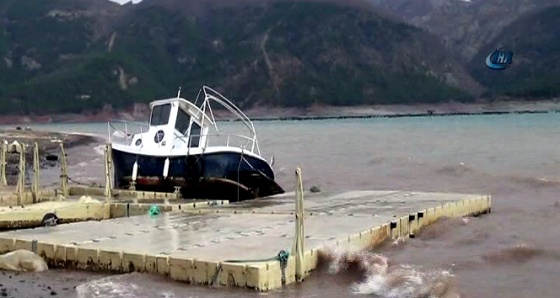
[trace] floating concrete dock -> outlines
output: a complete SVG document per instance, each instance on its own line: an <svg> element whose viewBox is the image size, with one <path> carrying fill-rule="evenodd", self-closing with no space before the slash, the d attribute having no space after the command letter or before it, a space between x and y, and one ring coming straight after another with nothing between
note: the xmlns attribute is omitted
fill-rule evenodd
<svg viewBox="0 0 560 298"><path fill-rule="evenodd" d="M77 198L70 198L63 201L46 201L34 204L18 206L0 207L0 230L8 230L26 228L35 228L44 225L43 221L48 214L52 214L56 216L58 224L95 220L99 221L104 220L123 217L128 217L147 214L152 206L157 206L161 212L171 212L177 210L184 210L200 208L210 205L228 205L229 201L212 201L204 200L177 202L179 201L171 201L165 202L156 200L152 203L127 203L126 200L114 202L104 202L102 197L94 198L89 197L88 200L83 201Z"/></svg>
<svg viewBox="0 0 560 298"><path fill-rule="evenodd" d="M38 144L29 145L4 141L0 145L0 207L0 229L20 229L0 233L0 254L22 248L40 254L52 267L114 272L118 273L143 272L162 275L192 284L232 286L268 291L302 280L317 268L320 251L325 248L335 248L355 250L371 249L385 240L414 235L418 230L442 217L458 217L483 214L491 211L491 197L481 195L452 194L399 191L357 191L334 193L306 193L303 201L303 185L300 168L296 170L296 193L235 203L226 201L182 200L179 193L160 193L113 189L110 144L105 146L104 187L82 187L70 186L70 182L83 185L68 176L65 150L60 140L60 184L55 188L43 190L40 186L40 160ZM17 186L9 186L6 177L6 153L19 153ZM33 173L30 187L26 181L26 148L33 148ZM44 226L45 218L53 219L53 214L58 225Z"/></svg>
<svg viewBox="0 0 560 298"><path fill-rule="evenodd" d="M305 212L303 217L296 216L295 195L290 194L230 204L222 202L189 203L190 209L175 202L160 205L163 212L154 216L147 215L148 203L136 212L145 215L132 216L129 210L140 205L133 203L107 203L110 217L121 217L100 221L91 221L0 233L0 253L22 248L33 251L44 257L51 267L66 267L124 273L135 271L164 275L176 280L194 284L206 284L252 288L261 291L273 290L307 276L317 267L319 251L326 247L338 247L344 249L370 249L388 239L409 236L442 217L458 217L483 214L491 211L491 197L481 195L453 194L398 191L353 191L331 194L305 194ZM298 227L305 234L299 245L301 253L299 257L293 252L295 234ZM303 268L303 276L297 276L297 267ZM298 225L304 218L305 224Z"/></svg>

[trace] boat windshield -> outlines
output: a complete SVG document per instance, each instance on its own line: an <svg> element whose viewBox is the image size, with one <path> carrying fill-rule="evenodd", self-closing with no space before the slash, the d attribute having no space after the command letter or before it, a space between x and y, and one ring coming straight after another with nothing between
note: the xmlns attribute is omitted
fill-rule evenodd
<svg viewBox="0 0 560 298"><path fill-rule="evenodd" d="M191 119L190 115L185 112L182 108L179 108L176 121L175 128L178 132L184 135L187 133Z"/></svg>
<svg viewBox="0 0 560 298"><path fill-rule="evenodd" d="M152 113L150 121L150 125L154 126L161 125L165 125L168 123L170 115L171 109L171 104L163 104L161 105L157 105L152 107Z"/></svg>
<svg viewBox="0 0 560 298"><path fill-rule="evenodd" d="M192 125L189 137L189 147L199 147L199 145L201 134L201 127L195 122L193 122Z"/></svg>

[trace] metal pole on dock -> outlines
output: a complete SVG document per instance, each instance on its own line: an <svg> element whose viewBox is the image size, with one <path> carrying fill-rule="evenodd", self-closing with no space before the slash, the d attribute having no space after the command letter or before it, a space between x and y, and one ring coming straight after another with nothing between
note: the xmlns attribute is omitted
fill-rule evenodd
<svg viewBox="0 0 560 298"><path fill-rule="evenodd" d="M106 198L107 201L110 201L112 197L112 188L111 177L112 157L111 155L112 147L110 143L106 145L104 154L105 156L105 190L104 194Z"/></svg>
<svg viewBox="0 0 560 298"><path fill-rule="evenodd" d="M17 196L18 198L17 205L22 205L25 187L25 148L24 144L20 144L16 141L15 140L12 144L14 150L20 154L19 167L18 166L19 171L17 187Z"/></svg>
<svg viewBox="0 0 560 298"><path fill-rule="evenodd" d="M296 216L295 235L294 246L292 251L295 256L296 260L296 280L299 282L303 280L305 274L304 243L305 236L304 225L304 192L302 176L301 169L296 167Z"/></svg>
<svg viewBox="0 0 560 298"><path fill-rule="evenodd" d="M33 151L34 149L33 160L33 165L34 175L32 187L33 203L37 203L39 198L39 167L40 169L39 162L39 146L37 142L36 143L35 141Z"/></svg>
<svg viewBox="0 0 560 298"><path fill-rule="evenodd" d="M0 156L0 186L7 186L6 171L6 160L7 144L8 144L6 140L3 140L1 145Z"/></svg>
<svg viewBox="0 0 560 298"><path fill-rule="evenodd" d="M69 192L68 189L68 185L67 164L66 156L65 152L63 142L60 143L61 157L61 188L62 194L65 198L68 197Z"/></svg>

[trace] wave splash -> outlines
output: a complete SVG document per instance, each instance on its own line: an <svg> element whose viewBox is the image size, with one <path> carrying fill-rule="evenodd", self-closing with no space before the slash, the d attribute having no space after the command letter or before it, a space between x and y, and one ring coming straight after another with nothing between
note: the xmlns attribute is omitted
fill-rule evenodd
<svg viewBox="0 0 560 298"><path fill-rule="evenodd" d="M456 288L454 275L450 271L444 270L428 270L420 267L408 265L395 265L391 266L387 257L367 251L356 251L356 252L337 250L323 252L323 259L329 260L329 273L336 274L344 271L359 272L361 280L351 285L351 289L354 294L365 295L382 298L459 298L461 297Z"/></svg>
<svg viewBox="0 0 560 298"><path fill-rule="evenodd" d="M548 188L555 187L560 187L560 181L559 179L543 177L538 177L516 176L509 176L510 181L516 184L520 184L532 189Z"/></svg>
<svg viewBox="0 0 560 298"><path fill-rule="evenodd" d="M96 153L101 156L104 156L105 150L105 145L101 144L99 145L98 145L93 148Z"/></svg>
<svg viewBox="0 0 560 298"><path fill-rule="evenodd" d="M155 287L149 288L141 283L146 282L146 277L138 273L133 273L129 274L126 274L114 276L110 276L81 284L76 287L76 298L129 298L152 297L172 298L178 296L172 291L164 290L165 287Z"/></svg>

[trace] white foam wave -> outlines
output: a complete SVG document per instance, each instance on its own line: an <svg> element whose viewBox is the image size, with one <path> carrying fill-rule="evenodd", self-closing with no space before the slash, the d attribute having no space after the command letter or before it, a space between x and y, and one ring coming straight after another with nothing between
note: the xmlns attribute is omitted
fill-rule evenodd
<svg viewBox="0 0 560 298"><path fill-rule="evenodd" d="M365 295L372 295L376 297L391 298L421 298L425 297L436 298L460 298L454 286L454 277L451 272L444 270L429 270L418 267L408 265L388 266L388 258L381 255L366 251L346 251L335 249L325 253L330 260L329 267L329 272L333 275L352 267L362 272L363 280L352 285L351 289L354 294Z"/></svg>
<svg viewBox="0 0 560 298"><path fill-rule="evenodd" d="M76 287L77 298L110 298L114 297L127 298L131 298L142 297L137 285L127 282L122 282L122 276L112 276L92 281L80 285Z"/></svg>
<svg viewBox="0 0 560 298"><path fill-rule="evenodd" d="M170 288L168 284L161 284L161 281L153 280L150 276L135 272L133 273L109 276L84 283L76 287L76 298L83 298L151 298L155 297L162 298L173 298L177 297L192 298L197 296L186 295L182 294L183 290L172 287Z"/></svg>
<svg viewBox="0 0 560 298"><path fill-rule="evenodd" d="M99 155L103 156L104 155L105 145L98 145L93 148L95 152Z"/></svg>
<svg viewBox="0 0 560 298"><path fill-rule="evenodd" d="M192 296L184 296L178 295L171 289L163 287L154 287L152 281L149 281L149 277L144 276L139 273L132 273L114 276L110 276L81 284L76 287L76 298L143 298L154 297L169 298L182 297L189 298Z"/></svg>
<svg viewBox="0 0 560 298"><path fill-rule="evenodd" d="M102 139L108 138L105 135L98 133L78 132L80 131L69 131L68 134L73 135L78 135L89 136L99 138L104 138Z"/></svg>
<svg viewBox="0 0 560 298"><path fill-rule="evenodd" d="M451 287L453 276L449 271L442 270L440 271L427 271L409 266L400 266L390 270L385 274L380 274L367 276L366 280L352 286L352 290L354 294L363 294L374 295L386 298L409 298L432 297L459 298L459 296Z"/></svg>

